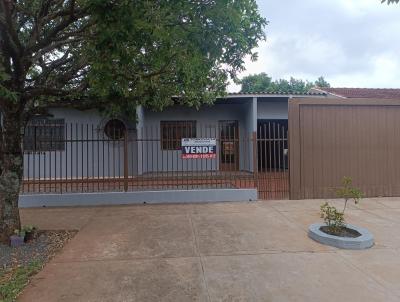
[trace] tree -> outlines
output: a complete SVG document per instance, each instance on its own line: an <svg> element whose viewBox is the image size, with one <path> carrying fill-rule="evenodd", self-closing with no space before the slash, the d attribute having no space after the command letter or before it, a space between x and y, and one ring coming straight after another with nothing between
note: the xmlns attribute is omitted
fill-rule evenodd
<svg viewBox="0 0 400 302"><path fill-rule="evenodd" d="M242 86L241 88L241 92L246 93L256 92L281 93L307 93L311 88L315 86L322 87L329 87L330 85L321 75L315 83L313 83L299 79L292 78L291 76L290 80L283 79L279 79L274 81L265 73L260 73L247 76L240 80L239 82Z"/></svg>
<svg viewBox="0 0 400 302"><path fill-rule="evenodd" d="M241 92L245 93L256 92L261 92L266 91L268 90L272 83L272 78L270 77L265 73L261 73L259 74L255 74L244 77L240 82L241 86Z"/></svg>
<svg viewBox="0 0 400 302"><path fill-rule="evenodd" d="M157 109L161 109L175 102L197 107L205 102L209 103L225 91L228 76L235 77L236 73L244 69L244 57L248 55L255 59L256 55L253 51L259 41L265 38L263 28L267 23L259 14L256 0L230 0L205 1L183 0L166 1L124 0L0 0L0 239L4 241L20 224L17 203L23 175L23 155L22 140L24 127L33 115L43 113L50 106L73 106L77 108L104 108L112 113L123 110L133 115L135 107L139 104Z"/></svg>
<svg viewBox="0 0 400 302"><path fill-rule="evenodd" d="M322 77L320 77L316 80L314 84L315 84L316 87L325 88L329 88L330 86L330 84L323 78L325 77L320 76Z"/></svg>
<svg viewBox="0 0 400 302"><path fill-rule="evenodd" d="M385 3L386 1L387 4L398 3L399 3L400 0L383 0L380 2Z"/></svg>

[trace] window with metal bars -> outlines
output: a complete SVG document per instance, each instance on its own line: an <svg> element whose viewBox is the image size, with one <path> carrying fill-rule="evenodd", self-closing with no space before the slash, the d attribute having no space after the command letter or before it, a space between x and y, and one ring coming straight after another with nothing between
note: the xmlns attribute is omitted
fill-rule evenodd
<svg viewBox="0 0 400 302"><path fill-rule="evenodd" d="M35 118L29 121L25 129L24 138L24 151L31 152L58 151L65 151L65 123L64 119Z"/></svg>
<svg viewBox="0 0 400 302"><path fill-rule="evenodd" d="M182 138L196 138L196 121L160 121L161 141L161 146L162 150L181 150L181 142Z"/></svg>

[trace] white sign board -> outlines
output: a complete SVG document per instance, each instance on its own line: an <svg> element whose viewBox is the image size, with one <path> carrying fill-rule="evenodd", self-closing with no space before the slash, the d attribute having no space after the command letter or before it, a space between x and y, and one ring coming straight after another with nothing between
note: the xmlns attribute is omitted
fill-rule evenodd
<svg viewBox="0 0 400 302"><path fill-rule="evenodd" d="M216 158L216 138L182 138L181 144L182 148L182 159L205 159Z"/></svg>

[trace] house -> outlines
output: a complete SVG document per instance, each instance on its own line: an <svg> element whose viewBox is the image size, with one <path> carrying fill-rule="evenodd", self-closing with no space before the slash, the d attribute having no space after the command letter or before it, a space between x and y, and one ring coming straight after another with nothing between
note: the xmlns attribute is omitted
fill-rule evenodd
<svg viewBox="0 0 400 302"><path fill-rule="evenodd" d="M49 116L42 116L31 120L25 130L24 143L24 181L20 202L21 206L105 204L115 203L214 201L332 197L333 189L343 175L364 179L360 186L365 188L369 196L400 194L394 189L400 186L384 177L368 179L363 175L376 175L370 170L384 164L387 171L398 166L379 161L399 151L397 147L382 149L382 143L387 146L393 141L386 135L400 118L400 100L400 89L314 88L305 94L261 93L246 94L234 92L216 100L215 104L202 106L199 110L176 105L157 112L138 106L135 122L123 117L107 118L94 109L83 111L65 108L49 108ZM388 115L394 121L388 125ZM370 130L372 116L375 121ZM384 133L387 140L380 139ZM350 161L349 154L355 158Z"/></svg>
<svg viewBox="0 0 400 302"><path fill-rule="evenodd" d="M38 194L66 194L106 192L139 192L160 191L175 190L172 200L177 200L176 190L184 191L200 189L203 195L206 189L213 189L213 197L207 200L257 199L257 187L261 198L288 198L288 100L293 97L326 97L325 93L313 92L311 93L292 95L280 93L257 93L253 94L231 93L219 99L212 105L205 105L199 109L185 107L176 105L157 112L138 106L137 111L137 121L132 121L123 117L111 118L103 116L95 109L83 111L65 108L48 108L49 115L33 118L25 129L24 142L24 171L23 200L28 200L28 195L39 199ZM215 139L212 154L188 154L183 157L182 139L201 139ZM254 180L254 173L263 174L264 180ZM185 195L186 200L191 199Z"/></svg>

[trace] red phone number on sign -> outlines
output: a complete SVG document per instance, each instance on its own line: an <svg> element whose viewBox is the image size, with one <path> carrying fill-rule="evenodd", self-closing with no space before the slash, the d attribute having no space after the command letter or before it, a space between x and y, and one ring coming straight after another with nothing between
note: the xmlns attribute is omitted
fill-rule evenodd
<svg viewBox="0 0 400 302"><path fill-rule="evenodd" d="M211 159L216 158L216 154L182 154L182 158L185 159Z"/></svg>

